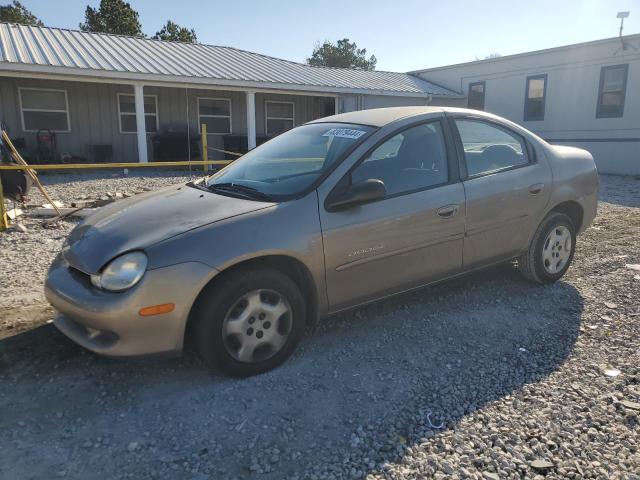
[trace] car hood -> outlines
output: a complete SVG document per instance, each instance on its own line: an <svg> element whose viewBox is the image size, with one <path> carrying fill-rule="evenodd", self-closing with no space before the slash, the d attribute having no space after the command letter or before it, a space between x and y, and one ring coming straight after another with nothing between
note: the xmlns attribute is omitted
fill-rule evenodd
<svg viewBox="0 0 640 480"><path fill-rule="evenodd" d="M188 186L183 184L145 193L107 205L88 217L70 233L63 252L65 259L74 267L86 273L92 274L97 273L109 261L120 254L133 250L144 248L171 237L202 226L254 211L270 207L273 203L241 199L216 194Z"/></svg>

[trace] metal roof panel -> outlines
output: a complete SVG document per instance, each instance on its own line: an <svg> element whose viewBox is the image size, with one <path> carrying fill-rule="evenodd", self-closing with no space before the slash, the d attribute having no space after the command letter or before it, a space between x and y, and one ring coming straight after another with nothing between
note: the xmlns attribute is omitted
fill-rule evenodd
<svg viewBox="0 0 640 480"><path fill-rule="evenodd" d="M164 41L107 34L92 33L56 28L27 26L0 22L0 69L11 70L11 63L39 67L63 67L90 70L92 75L100 76L100 72L114 72L192 78L205 78L309 87L310 91L315 87L362 91L367 90L377 94L399 94L422 96L432 95L457 97L461 94L406 73L317 67L228 47Z"/></svg>

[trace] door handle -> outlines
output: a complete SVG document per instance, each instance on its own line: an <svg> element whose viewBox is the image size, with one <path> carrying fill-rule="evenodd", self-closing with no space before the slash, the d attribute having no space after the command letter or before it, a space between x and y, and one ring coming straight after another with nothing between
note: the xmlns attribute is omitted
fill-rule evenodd
<svg viewBox="0 0 640 480"><path fill-rule="evenodd" d="M437 215L443 218L450 218L454 216L457 212L459 208L459 205L451 204L453 205L448 205L441 207L436 210Z"/></svg>
<svg viewBox="0 0 640 480"><path fill-rule="evenodd" d="M528 189L531 195L536 195L542 191L544 187L544 183L537 183L532 185Z"/></svg>

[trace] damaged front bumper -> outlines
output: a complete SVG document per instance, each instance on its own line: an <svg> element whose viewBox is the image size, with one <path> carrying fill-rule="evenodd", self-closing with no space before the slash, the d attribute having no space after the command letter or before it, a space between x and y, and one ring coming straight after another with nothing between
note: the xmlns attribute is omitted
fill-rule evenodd
<svg viewBox="0 0 640 480"><path fill-rule="evenodd" d="M59 314L53 322L59 330L75 342L96 353L112 356L130 356L178 353L182 350L186 325L190 310L200 291L216 273L215 269L198 262L187 262L146 271L141 281L129 290L122 292L107 292L92 286L88 275L74 269L60 255L49 270L45 285L45 296ZM139 316L141 308L172 302L176 306L171 312L149 316Z"/></svg>

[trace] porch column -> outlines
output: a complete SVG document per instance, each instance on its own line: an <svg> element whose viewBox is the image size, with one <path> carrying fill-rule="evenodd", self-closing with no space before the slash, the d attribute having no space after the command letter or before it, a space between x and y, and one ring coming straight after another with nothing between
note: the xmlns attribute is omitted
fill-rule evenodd
<svg viewBox="0 0 640 480"><path fill-rule="evenodd" d="M147 150L147 142L144 107L144 85L139 83L134 84L135 107L137 134L138 156L139 162L144 163L148 163Z"/></svg>
<svg viewBox="0 0 640 480"><path fill-rule="evenodd" d="M334 97L334 102L335 114L339 114L340 112L340 98L341 97L338 96Z"/></svg>
<svg viewBox="0 0 640 480"><path fill-rule="evenodd" d="M248 151L256 147L256 130L255 97L255 91L246 91L246 105L247 125L247 129Z"/></svg>

